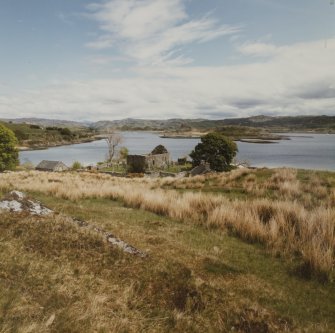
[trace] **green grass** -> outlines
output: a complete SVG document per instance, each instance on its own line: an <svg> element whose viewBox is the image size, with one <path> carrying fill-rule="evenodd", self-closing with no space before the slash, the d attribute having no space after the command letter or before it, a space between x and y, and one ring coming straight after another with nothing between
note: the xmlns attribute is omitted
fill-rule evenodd
<svg viewBox="0 0 335 333"><path fill-rule="evenodd" d="M24 216L6 216L0 220L0 332L19 332L34 324L34 332L187 332L221 332L234 330L242 332L283 332L286 324L288 331L329 332L335 331L335 284L322 284L313 280L304 280L292 273L296 268L296 263L273 257L262 245L248 244L234 237L198 226L179 222L141 210L124 207L123 203L104 199L87 199L74 202L34 193L34 197L58 212L83 219L105 228L127 242L148 253L148 258L142 259L125 254L104 244L100 238L79 228L51 218L31 218ZM55 313L55 319L51 325L46 328L46 322Z"/></svg>
<svg viewBox="0 0 335 333"><path fill-rule="evenodd" d="M308 183L311 179L311 177L315 176L319 177L322 181L330 184L334 186L335 186L335 172L329 171L323 171L317 170L317 171L301 169L298 169L297 178L299 180L303 182Z"/></svg>
<svg viewBox="0 0 335 333"><path fill-rule="evenodd" d="M171 165L167 168L163 170L159 170L165 172L177 173L190 170L192 168L192 164L190 163L185 164L187 165ZM105 172L116 172L127 173L128 171L127 166L125 165L120 164L116 164L112 166L107 168L100 169L100 171Z"/></svg>
<svg viewBox="0 0 335 333"><path fill-rule="evenodd" d="M261 168L256 170L251 174L255 176L254 180L252 179L253 184L258 186L262 191L247 190L246 184L250 175L248 171L238 177L231 180L224 184L220 184L216 178L209 178L199 182L201 186L197 187L187 186L176 187L176 189L183 192L188 191L192 191L196 192L200 190L207 193L212 193L225 196L230 199L247 200L251 198L267 198L273 200L281 199L281 195L276 187L266 186L268 182L271 182L271 177L275 175L276 169ZM297 169L297 174L296 179L302 184L302 191L297 197L300 201L306 193L311 192L315 206L317 206L320 199L313 192L316 186L310 185L315 177L316 181L316 185L320 185L330 190L335 187L335 172L325 171L311 170ZM163 187L168 189L175 188L174 184Z"/></svg>
<svg viewBox="0 0 335 333"><path fill-rule="evenodd" d="M166 169L164 171L173 173L177 173L185 171L190 171L192 169L192 165L191 163L187 163L184 165L175 165L177 164L171 165Z"/></svg>
<svg viewBox="0 0 335 333"><path fill-rule="evenodd" d="M1 215L0 223L0 332L23 332L31 329L35 332L226 332L335 332L335 285L333 281L317 280L318 276L302 274L302 261L299 255L288 256L256 242L234 237L231 229L222 230L201 226L195 221L180 222L142 210L127 207L120 201L112 201L108 199L79 199L75 201L57 198L36 192L29 194L60 214L50 218L33 218L23 215ZM298 200L312 208L326 203L323 194L331 205L330 195L335 183L334 173L300 170L286 174L289 184L299 180L299 192L285 192L277 185L286 170L259 169L251 172L209 177L180 180L166 183L167 188L180 184L179 191L203 191L225 196L233 200L246 200L265 197L274 200L289 195L292 200ZM101 227L148 254L147 258L143 259L125 254L106 245L98 236L65 222L62 218L64 214L84 220ZM248 181L254 188L248 192ZM183 181L189 182L189 187L184 187ZM265 190L268 183L272 186Z"/></svg>

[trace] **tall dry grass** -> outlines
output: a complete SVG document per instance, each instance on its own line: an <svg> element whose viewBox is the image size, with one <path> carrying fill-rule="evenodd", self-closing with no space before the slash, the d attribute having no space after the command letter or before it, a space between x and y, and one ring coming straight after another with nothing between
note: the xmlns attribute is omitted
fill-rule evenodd
<svg viewBox="0 0 335 333"><path fill-rule="evenodd" d="M299 254L303 261L306 273L317 273L330 278L334 272L335 248L335 208L329 204L334 198L334 190L325 201L325 205L307 206L300 192L302 186L296 177L296 171L291 169L282 169L276 171L263 185L266 189L271 188L278 192L278 196L274 200L267 198L260 198L244 200L229 200L223 196L207 193L188 191L182 193L175 190L159 188L166 185L178 187L182 185L192 187L192 183L201 183L217 181L226 184L238 181L242 184L251 184L249 191L255 186L257 190L254 172L249 173L244 170L238 170L231 173L206 177L202 176L195 179L172 180L130 179L112 178L107 175L84 173L68 173L64 174L33 172L23 172L0 175L0 189L4 191L13 188L25 191L42 192L52 196L75 200L82 198L108 198L114 200L120 200L129 206L146 210L181 221L187 221L209 227L232 232L245 240L264 244L277 253L283 253L287 256L292 256Z"/></svg>

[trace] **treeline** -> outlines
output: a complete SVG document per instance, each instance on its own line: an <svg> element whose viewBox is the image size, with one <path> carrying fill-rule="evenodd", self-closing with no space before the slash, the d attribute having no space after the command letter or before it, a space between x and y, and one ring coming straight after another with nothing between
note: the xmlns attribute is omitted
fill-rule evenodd
<svg viewBox="0 0 335 333"><path fill-rule="evenodd" d="M46 130L49 131L57 131L63 136L75 136L76 134L72 132L69 128L53 127L46 127Z"/></svg>

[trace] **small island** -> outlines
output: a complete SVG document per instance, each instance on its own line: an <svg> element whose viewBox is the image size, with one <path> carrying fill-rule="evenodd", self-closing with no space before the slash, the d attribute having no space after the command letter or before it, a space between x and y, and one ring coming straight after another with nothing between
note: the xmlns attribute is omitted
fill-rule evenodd
<svg viewBox="0 0 335 333"><path fill-rule="evenodd" d="M277 143L279 140L288 139L287 137L281 135L277 135L272 133L267 129L261 128L255 128L247 126L233 125L226 125L214 129L235 141L245 142L249 143L268 144ZM161 138L180 139L199 139L210 132L210 130L203 131L195 130L188 131L177 130L173 131L165 132L160 136Z"/></svg>

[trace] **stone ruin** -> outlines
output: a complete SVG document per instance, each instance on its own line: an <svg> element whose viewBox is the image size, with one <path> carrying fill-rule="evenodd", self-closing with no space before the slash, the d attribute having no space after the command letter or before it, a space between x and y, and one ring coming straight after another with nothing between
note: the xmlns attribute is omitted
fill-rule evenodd
<svg viewBox="0 0 335 333"><path fill-rule="evenodd" d="M153 150L150 154L142 155L127 155L127 164L129 172L142 173L148 171L163 170L167 168L170 164L170 154L164 146L160 145L153 149Z"/></svg>

